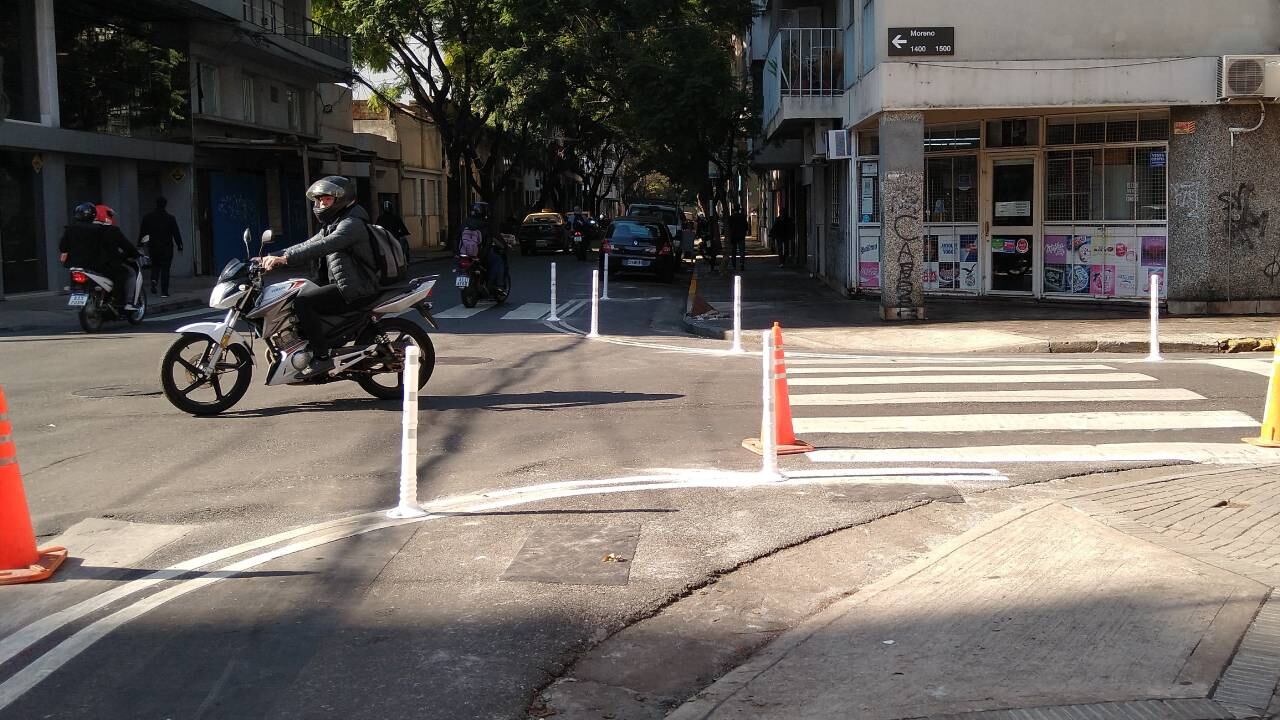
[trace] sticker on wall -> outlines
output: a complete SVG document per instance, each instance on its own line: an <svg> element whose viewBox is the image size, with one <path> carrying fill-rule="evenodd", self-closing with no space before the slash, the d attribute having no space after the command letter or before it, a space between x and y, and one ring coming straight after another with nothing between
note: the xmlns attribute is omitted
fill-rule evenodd
<svg viewBox="0 0 1280 720"><path fill-rule="evenodd" d="M1025 238L1019 238L1016 242L1016 252L1019 254L1026 254L1030 249L1030 242Z"/></svg>
<svg viewBox="0 0 1280 720"><path fill-rule="evenodd" d="M1142 266L1159 267L1166 267L1167 253L1167 238L1158 236L1143 236L1141 240L1141 262Z"/></svg>
<svg viewBox="0 0 1280 720"><path fill-rule="evenodd" d="M859 262L859 287L872 289L880 287L879 276L879 262Z"/></svg>
<svg viewBox="0 0 1280 720"><path fill-rule="evenodd" d="M960 261L964 263L976 263L978 259L977 254L977 235L961 235L959 241L959 249Z"/></svg>
<svg viewBox="0 0 1280 720"><path fill-rule="evenodd" d="M938 256L940 262L958 262L958 247L956 239L951 238L941 239L938 248Z"/></svg>
<svg viewBox="0 0 1280 720"><path fill-rule="evenodd" d="M1115 267L1106 265L1095 265L1090 267L1090 291L1092 295L1107 296L1111 296L1115 294Z"/></svg>
<svg viewBox="0 0 1280 720"><path fill-rule="evenodd" d="M1046 265L1044 269L1044 291L1047 293L1065 293L1070 292L1069 280L1071 272L1071 265L1056 264L1054 265Z"/></svg>
<svg viewBox="0 0 1280 720"><path fill-rule="evenodd" d="M1087 265L1091 264L1092 252L1092 237L1087 235L1078 235L1073 237L1072 246L1072 254L1073 264L1079 266Z"/></svg>
<svg viewBox="0 0 1280 720"><path fill-rule="evenodd" d="M1044 261L1046 265L1064 265L1069 264L1069 260L1071 243L1071 237L1066 235L1046 235L1044 238Z"/></svg>
<svg viewBox="0 0 1280 720"><path fill-rule="evenodd" d="M975 262L965 262L960 264L960 278L961 288L965 290L976 291L979 286L979 279L978 264Z"/></svg>
<svg viewBox="0 0 1280 720"><path fill-rule="evenodd" d="M1138 294L1137 272L1135 268L1117 268L1116 272L1115 287L1116 295L1123 297L1132 297Z"/></svg>
<svg viewBox="0 0 1280 720"><path fill-rule="evenodd" d="M1071 293L1086 294L1089 292L1091 280L1090 266L1082 265L1073 265L1071 279Z"/></svg>
<svg viewBox="0 0 1280 720"><path fill-rule="evenodd" d="M922 271L921 276L923 284L925 290L938 290L938 263L934 262L926 262Z"/></svg>

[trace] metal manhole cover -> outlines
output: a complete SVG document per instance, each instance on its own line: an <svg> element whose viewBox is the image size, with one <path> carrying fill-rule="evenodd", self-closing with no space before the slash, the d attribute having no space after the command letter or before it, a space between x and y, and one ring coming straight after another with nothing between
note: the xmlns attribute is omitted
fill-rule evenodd
<svg viewBox="0 0 1280 720"><path fill-rule="evenodd" d="M104 398L158 396L163 392L154 386L146 385L119 385L97 387L73 391L72 395L80 397L100 399Z"/></svg>
<svg viewBox="0 0 1280 720"><path fill-rule="evenodd" d="M493 358L480 357L474 356L453 356L451 357L437 357L436 361L436 365L454 365L459 366L484 364L493 362Z"/></svg>

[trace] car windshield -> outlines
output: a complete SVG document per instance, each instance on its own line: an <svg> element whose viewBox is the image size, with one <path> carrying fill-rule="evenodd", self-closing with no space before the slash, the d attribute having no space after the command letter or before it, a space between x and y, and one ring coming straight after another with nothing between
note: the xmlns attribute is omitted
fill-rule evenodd
<svg viewBox="0 0 1280 720"><path fill-rule="evenodd" d="M638 207L633 207L628 214L629 217L644 218L652 218L661 222L666 225L678 225L679 221L677 213L673 210L660 208L652 206L642 206Z"/></svg>
<svg viewBox="0 0 1280 720"><path fill-rule="evenodd" d="M631 222L619 222L613 224L610 231L610 239L619 241L624 240L635 240L656 241L661 237L658 228Z"/></svg>
<svg viewBox="0 0 1280 720"><path fill-rule="evenodd" d="M558 214L552 213L537 213L528 215L523 222L525 224L562 224L563 220Z"/></svg>

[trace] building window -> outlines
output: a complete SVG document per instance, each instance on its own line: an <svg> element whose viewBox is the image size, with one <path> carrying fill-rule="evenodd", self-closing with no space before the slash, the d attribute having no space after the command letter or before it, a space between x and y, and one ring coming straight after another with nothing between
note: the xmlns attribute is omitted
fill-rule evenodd
<svg viewBox="0 0 1280 720"><path fill-rule="evenodd" d="M190 136L191 78L186 49L185 20L155 18L155 12L126 3L105 4L83 0L60 0L53 4L61 126L70 129L140 138L172 139Z"/></svg>
<svg viewBox="0 0 1280 720"><path fill-rule="evenodd" d="M1009 119L991 120L987 122L986 131L986 147L991 148L1032 147L1040 145L1039 136L1040 118L1015 118Z"/></svg>
<svg viewBox="0 0 1280 720"><path fill-rule="evenodd" d="M1072 145L1097 145L1130 142L1166 142L1169 138L1170 129L1168 113L1156 112L1098 114L1050 117L1047 122L1046 144L1051 146Z"/></svg>
<svg viewBox="0 0 1280 720"><path fill-rule="evenodd" d="M840 228L845 197L844 186L844 177L848 168L844 162L828 165L827 177L829 204L829 224L832 229Z"/></svg>
<svg viewBox="0 0 1280 720"><path fill-rule="evenodd" d="M218 115L220 111L220 94L219 71L216 66L201 62L197 66L196 109L198 113L208 115Z"/></svg>
<svg viewBox="0 0 1280 720"><path fill-rule="evenodd" d="M876 22L875 17L875 0L863 0L860 20L861 24L859 41L861 46L860 76L870 72L877 64Z"/></svg>
<svg viewBox="0 0 1280 720"><path fill-rule="evenodd" d="M1167 218L1167 200L1166 196L1168 152L1166 147L1107 147L1100 149L1057 150L1048 153L1046 172L1046 222L1164 222Z"/></svg>
<svg viewBox="0 0 1280 720"><path fill-rule="evenodd" d="M925 174L925 223L978 223L978 159L976 155L950 157L934 157L926 159Z"/></svg>
<svg viewBox="0 0 1280 720"><path fill-rule="evenodd" d="M300 96L299 90L289 89L286 92L286 98L288 117L288 127L292 130L301 130L302 126Z"/></svg>
<svg viewBox="0 0 1280 720"><path fill-rule="evenodd" d="M247 122L256 122L256 117L255 78L245 73L242 77L242 119Z"/></svg>
<svg viewBox="0 0 1280 720"><path fill-rule="evenodd" d="M7 11L7 21L0 24L0 63L3 67L3 73L0 77L0 93L7 95L10 103L10 119L33 122L40 122L36 51L36 35L34 23L34 3L30 0L20 0Z"/></svg>
<svg viewBox="0 0 1280 720"><path fill-rule="evenodd" d="M981 126L979 122L961 124L927 126L925 134L925 153L931 153L965 150L978 150L981 144Z"/></svg>

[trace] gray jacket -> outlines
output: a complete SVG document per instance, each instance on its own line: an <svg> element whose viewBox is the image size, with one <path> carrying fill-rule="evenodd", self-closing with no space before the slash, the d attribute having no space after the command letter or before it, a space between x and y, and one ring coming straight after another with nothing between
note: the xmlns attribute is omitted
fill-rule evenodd
<svg viewBox="0 0 1280 720"><path fill-rule="evenodd" d="M364 300L380 292L380 285L374 273L375 264L366 223L370 221L367 213L360 205L354 205L335 222L321 229L320 233L306 241L285 250L283 254L289 265L297 265L324 258L328 282L337 285L344 299L349 303Z"/></svg>

